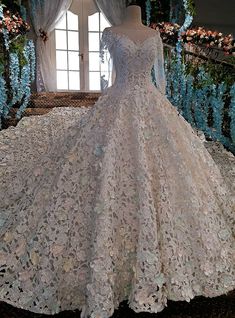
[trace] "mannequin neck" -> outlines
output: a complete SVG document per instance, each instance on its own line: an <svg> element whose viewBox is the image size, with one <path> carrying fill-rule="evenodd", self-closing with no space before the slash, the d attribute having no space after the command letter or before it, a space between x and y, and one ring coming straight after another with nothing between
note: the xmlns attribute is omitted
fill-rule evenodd
<svg viewBox="0 0 235 318"><path fill-rule="evenodd" d="M142 25L141 7L136 5L131 5L126 8L126 13L122 24L129 25L138 26Z"/></svg>

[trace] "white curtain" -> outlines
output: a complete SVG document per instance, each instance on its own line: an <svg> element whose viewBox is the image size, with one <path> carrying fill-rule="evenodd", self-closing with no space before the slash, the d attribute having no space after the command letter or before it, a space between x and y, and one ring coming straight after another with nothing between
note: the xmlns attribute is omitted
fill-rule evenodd
<svg viewBox="0 0 235 318"><path fill-rule="evenodd" d="M36 0L32 1L29 1L29 5L31 20L37 37L36 44L37 68L37 91L56 91L56 80L54 72L55 66L54 50L53 49L54 45L51 33L54 30L55 26L69 8L71 4L72 0L52 0L48 1L42 0ZM47 34L48 40L44 42L40 35L40 29Z"/></svg>
<svg viewBox="0 0 235 318"><path fill-rule="evenodd" d="M126 0L95 0L96 3L101 12L102 12L110 23L112 25L117 25L121 23L125 12L126 6Z"/></svg>

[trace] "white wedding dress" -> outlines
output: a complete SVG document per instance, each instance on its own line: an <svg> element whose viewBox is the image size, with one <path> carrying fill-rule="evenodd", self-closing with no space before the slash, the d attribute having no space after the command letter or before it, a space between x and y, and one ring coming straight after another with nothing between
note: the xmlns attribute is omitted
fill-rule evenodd
<svg viewBox="0 0 235 318"><path fill-rule="evenodd" d="M159 34L138 43L107 28L103 31L102 42L111 54L116 71L115 83L104 91L102 95L91 109L77 109L71 108L53 111L46 115L22 119L17 126L0 132L0 247L0 300L36 313L52 314L64 310L81 309L81 317L109 318L122 300L128 300L128 304L134 311L159 312L167 305L167 299L188 301L198 295L213 297L235 289L234 193L228 189L218 167L193 129L164 95L165 83L162 68L162 44ZM158 88L151 83L151 68L155 64Z"/></svg>

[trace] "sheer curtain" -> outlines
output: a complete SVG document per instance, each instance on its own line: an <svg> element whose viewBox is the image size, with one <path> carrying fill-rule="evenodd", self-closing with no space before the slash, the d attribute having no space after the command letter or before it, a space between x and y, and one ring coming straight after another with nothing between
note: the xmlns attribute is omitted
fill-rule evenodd
<svg viewBox="0 0 235 318"><path fill-rule="evenodd" d="M117 25L121 23L123 18L124 13L126 8L126 0L95 0L96 3L101 12L102 12L110 23L112 25Z"/></svg>
<svg viewBox="0 0 235 318"><path fill-rule="evenodd" d="M37 37L36 44L37 66L37 91L56 91L56 80L54 72L55 66L55 61L53 48L54 44L51 35L51 33L60 19L63 15L69 8L71 4L72 0L52 0L48 1L42 0L36 0L32 1L29 1L29 8L31 20ZM44 32L48 36L48 40L43 41L40 30Z"/></svg>
<svg viewBox="0 0 235 318"><path fill-rule="evenodd" d="M124 15L125 13L127 0L95 0L95 2L100 11L102 12L111 25L116 25L121 24ZM104 63L104 56L106 56L106 63L108 63L108 78L105 74L101 74L101 90L104 91L108 86L111 77L113 82L115 78L115 71L114 67L110 58L107 59L108 54L107 49L105 51L104 43L101 42L101 53L103 61Z"/></svg>

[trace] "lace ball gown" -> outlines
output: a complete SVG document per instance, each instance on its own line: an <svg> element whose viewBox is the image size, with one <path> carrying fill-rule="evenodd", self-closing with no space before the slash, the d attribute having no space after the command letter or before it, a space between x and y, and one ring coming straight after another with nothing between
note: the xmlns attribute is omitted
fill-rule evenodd
<svg viewBox="0 0 235 318"><path fill-rule="evenodd" d="M112 56L116 72L116 82L105 91L92 108L88 110L71 108L53 111L45 116L22 119L18 126L0 132L0 209L1 213L0 286L0 300L36 313L52 314L64 310L81 309L81 317L109 318L122 300L127 300L133 311L160 312L167 304L167 299L188 301L198 295L212 297L226 293L235 288L234 247L234 195L227 187L216 164L193 129L164 95L165 83L162 68L163 59L162 44L159 34L137 43L125 36L116 34L108 27L103 33L102 42ZM151 82L151 67L156 65L157 89Z"/></svg>

